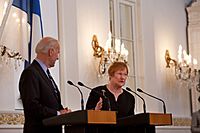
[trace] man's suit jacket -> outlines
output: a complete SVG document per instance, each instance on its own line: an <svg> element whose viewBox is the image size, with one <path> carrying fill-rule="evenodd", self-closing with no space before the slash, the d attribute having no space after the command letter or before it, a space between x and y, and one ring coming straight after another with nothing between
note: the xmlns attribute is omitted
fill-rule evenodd
<svg viewBox="0 0 200 133"><path fill-rule="evenodd" d="M198 111L197 111L192 114L192 118L191 129L192 133L200 133L200 110Z"/></svg>
<svg viewBox="0 0 200 133"><path fill-rule="evenodd" d="M60 126L46 127L42 124L42 120L49 117L56 116L58 111L63 108L61 104L60 94L58 90L58 96L56 97L53 89L53 85L46 74L43 70L39 63L35 60L34 60L32 64L22 72L19 83L19 89L24 109L25 120L24 129L24 133L61 133L62 128Z"/></svg>

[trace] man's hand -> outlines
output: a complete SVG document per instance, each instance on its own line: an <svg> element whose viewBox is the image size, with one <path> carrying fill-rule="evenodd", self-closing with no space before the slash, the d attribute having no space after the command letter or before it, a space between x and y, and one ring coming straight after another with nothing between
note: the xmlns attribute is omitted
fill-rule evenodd
<svg viewBox="0 0 200 133"><path fill-rule="evenodd" d="M64 114L72 112L71 111L71 109L68 109L66 106L66 108L59 111L61 113L59 114Z"/></svg>

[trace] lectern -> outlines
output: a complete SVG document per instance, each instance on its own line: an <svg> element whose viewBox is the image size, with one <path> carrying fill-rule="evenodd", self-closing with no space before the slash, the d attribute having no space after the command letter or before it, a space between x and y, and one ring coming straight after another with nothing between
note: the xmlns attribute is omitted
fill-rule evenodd
<svg viewBox="0 0 200 133"><path fill-rule="evenodd" d="M108 128L123 132L124 133L155 133L155 126L159 126L172 125L172 114L152 113L143 113L130 116L122 118L120 118L116 120L116 112L114 111L101 111L89 110L86 110L82 111L77 111L66 114L53 117L43 120L44 125L48 126L61 125L65 125L65 133L86 133L88 130L93 133L99 132L97 133L107 133L107 132L111 133ZM105 128L104 132L101 130Z"/></svg>
<svg viewBox="0 0 200 133"><path fill-rule="evenodd" d="M102 111L88 110L85 110L81 111L75 111L70 113L57 116L46 119L43 120L44 125L48 126L61 125L65 125L65 133L85 133L88 128L92 128L92 129L97 131L98 133L98 127L100 127L103 125L115 125L116 123L116 112L114 111Z"/></svg>
<svg viewBox="0 0 200 133"><path fill-rule="evenodd" d="M131 133L155 133L155 126L159 126L172 125L172 114L153 113L152 113L140 113L142 114L138 114L122 118L121 118L117 120L117 124L119 128L128 128L128 132Z"/></svg>

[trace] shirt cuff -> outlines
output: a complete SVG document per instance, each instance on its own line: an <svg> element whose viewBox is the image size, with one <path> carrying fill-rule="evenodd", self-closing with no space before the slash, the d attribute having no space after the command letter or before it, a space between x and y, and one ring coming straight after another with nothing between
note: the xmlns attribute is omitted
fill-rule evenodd
<svg viewBox="0 0 200 133"><path fill-rule="evenodd" d="M61 112L57 111L57 115L60 115L60 113Z"/></svg>

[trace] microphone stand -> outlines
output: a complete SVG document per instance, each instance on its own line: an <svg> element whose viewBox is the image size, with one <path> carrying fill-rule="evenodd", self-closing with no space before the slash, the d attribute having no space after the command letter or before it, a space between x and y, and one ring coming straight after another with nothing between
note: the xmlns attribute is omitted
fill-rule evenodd
<svg viewBox="0 0 200 133"><path fill-rule="evenodd" d="M95 93L99 95L105 97L103 98L107 99L109 111L111 111L111 106L109 98L106 96L105 95L105 90L102 90L102 92L103 94L100 93L94 90L93 90ZM92 88L89 87L85 85L81 82L78 82L78 85L82 86L92 91Z"/></svg>
<svg viewBox="0 0 200 133"><path fill-rule="evenodd" d="M143 103L143 108L145 114L146 112L146 107L145 100L139 95L134 91L127 87L126 86L126 90L130 91L135 94L140 98L142 99Z"/></svg>
<svg viewBox="0 0 200 133"><path fill-rule="evenodd" d="M88 89L91 91L93 90L94 92L100 96L105 98L105 96L100 93L101 92L96 91L89 87L85 85L81 82L78 82L78 86L79 85Z"/></svg>
<svg viewBox="0 0 200 133"><path fill-rule="evenodd" d="M68 84L73 86L77 88L81 95L81 109L84 110L84 103L83 94L78 86L74 84L70 81L67 81Z"/></svg>
<svg viewBox="0 0 200 133"><path fill-rule="evenodd" d="M165 113L166 115L166 109L165 102L161 99L147 93L138 88L137 91L138 91L145 94L158 100L162 102L163 104L164 115Z"/></svg>

